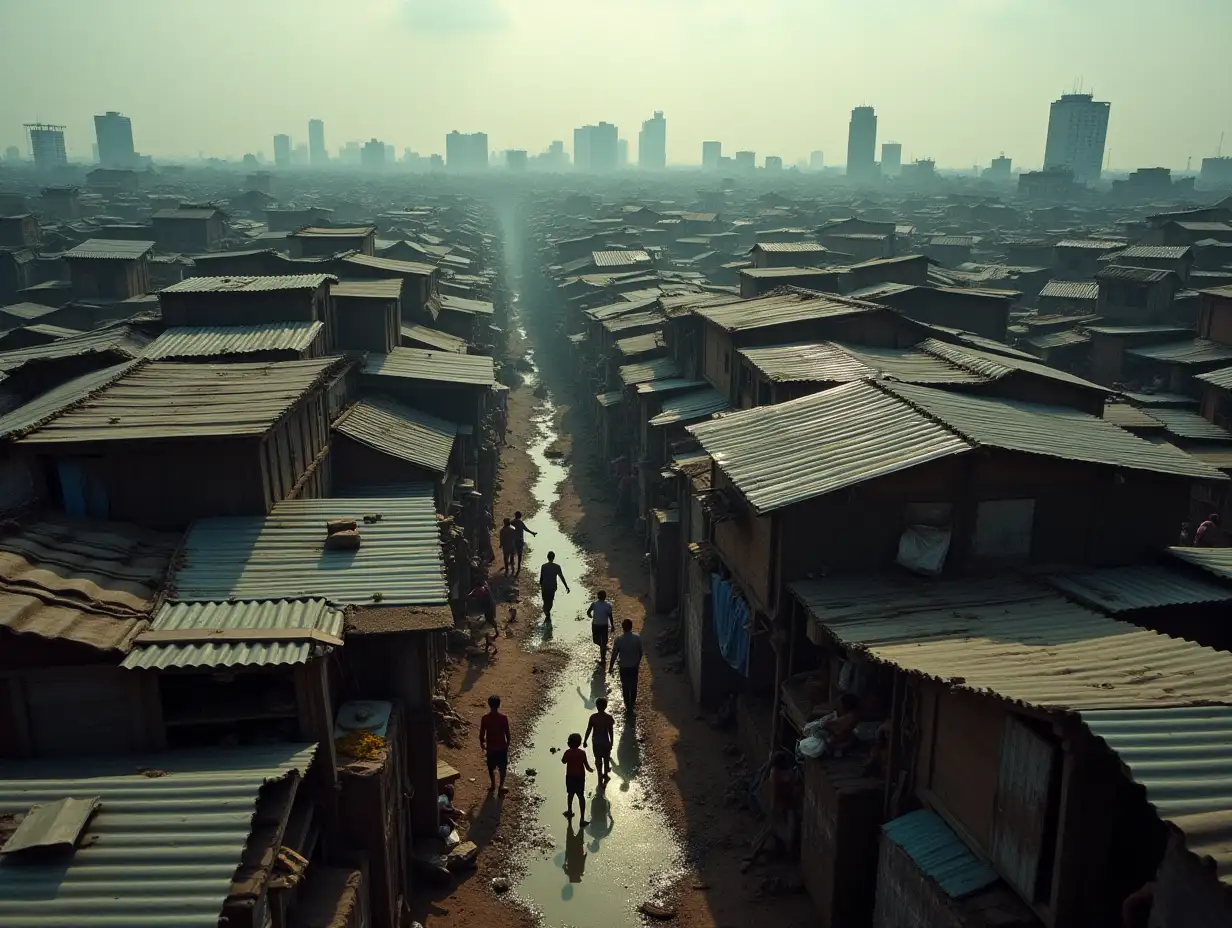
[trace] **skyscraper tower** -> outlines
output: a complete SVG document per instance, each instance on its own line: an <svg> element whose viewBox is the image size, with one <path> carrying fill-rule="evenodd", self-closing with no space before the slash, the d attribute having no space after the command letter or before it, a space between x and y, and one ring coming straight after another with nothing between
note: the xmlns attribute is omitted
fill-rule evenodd
<svg viewBox="0 0 1232 928"><path fill-rule="evenodd" d="M888 142L881 145L881 168L883 176L897 176L901 173L902 157L902 144L895 142Z"/></svg>
<svg viewBox="0 0 1232 928"><path fill-rule="evenodd" d="M1075 182L1083 183L1098 181L1101 175L1110 108L1110 103L1094 101L1092 94L1065 94L1051 104L1044 162L1044 169L1067 169L1073 172Z"/></svg>
<svg viewBox="0 0 1232 928"><path fill-rule="evenodd" d="M663 170L666 166L666 121L662 111L655 111L652 118L643 122L638 141L638 165L640 169Z"/></svg>
<svg viewBox="0 0 1232 928"><path fill-rule="evenodd" d="M870 180L875 176L877 120L874 108L870 106L860 106L853 109L850 120L846 170L846 175L857 180Z"/></svg>
<svg viewBox="0 0 1232 928"><path fill-rule="evenodd" d="M67 165L67 159L64 135L65 126L36 123L25 125L29 140L31 153L36 170L50 170Z"/></svg>
<svg viewBox="0 0 1232 928"><path fill-rule="evenodd" d="M329 158L325 143L324 124L321 119L311 119L308 124L309 147L310 161L313 166L321 166L328 162Z"/></svg>
<svg viewBox="0 0 1232 928"><path fill-rule="evenodd" d="M274 157L276 167L281 168L287 168L291 166L292 162L292 153L291 140L289 136L285 134L278 134L273 137Z"/></svg>
<svg viewBox="0 0 1232 928"><path fill-rule="evenodd" d="M711 141L703 141L702 146L702 165L705 170L717 170L719 166L719 162L722 155L722 146L721 141L713 140Z"/></svg>
<svg viewBox="0 0 1232 928"><path fill-rule="evenodd" d="M98 160L101 166L107 168L130 168L135 165L136 157L130 119L114 111L108 111L104 114L94 116L98 149Z"/></svg>

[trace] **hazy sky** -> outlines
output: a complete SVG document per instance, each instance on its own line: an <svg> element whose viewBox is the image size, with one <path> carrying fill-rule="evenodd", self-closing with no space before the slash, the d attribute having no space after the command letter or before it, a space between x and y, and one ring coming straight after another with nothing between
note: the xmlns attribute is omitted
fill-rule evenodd
<svg viewBox="0 0 1232 928"><path fill-rule="evenodd" d="M904 159L933 157L943 166L969 166L1005 152L1024 168L1041 163L1049 102L1079 79L1112 105L1108 140L1113 167L1173 166L1214 153L1223 130L1232 153L1232 69L1227 66L1232 0L1173 0L1161 5L1122 0L19 0L0 0L0 146L24 143L21 123L38 120L66 124L69 152L89 158L94 113L115 108L132 117L137 150L155 155L272 153L272 135L284 131L303 143L309 117L322 117L331 154L345 141L374 138L426 153L443 151L445 132L487 130L491 147L542 151L553 138L572 146L572 127L601 120L617 123L635 154L639 123L658 108L667 114L669 162L699 163L702 139L721 139L727 153L746 147L791 162L820 148L831 165L844 161L849 109L863 103L876 105L880 141L902 141Z"/></svg>

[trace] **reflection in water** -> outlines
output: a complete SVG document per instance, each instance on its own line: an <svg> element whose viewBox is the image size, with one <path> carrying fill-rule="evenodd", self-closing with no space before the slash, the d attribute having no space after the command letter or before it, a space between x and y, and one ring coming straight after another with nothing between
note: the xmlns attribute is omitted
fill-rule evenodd
<svg viewBox="0 0 1232 928"><path fill-rule="evenodd" d="M611 769L621 781L619 789L623 792L627 792L631 782L636 775L640 767L640 748L636 736L635 723L630 718L625 718L622 722L622 730L615 749L615 758Z"/></svg>
<svg viewBox="0 0 1232 928"><path fill-rule="evenodd" d="M590 849L592 853L597 853L600 849L601 840L611 834L614 824L611 812L611 804L608 800L604 788L597 788L594 794L591 803L590 823L588 828L592 838Z"/></svg>

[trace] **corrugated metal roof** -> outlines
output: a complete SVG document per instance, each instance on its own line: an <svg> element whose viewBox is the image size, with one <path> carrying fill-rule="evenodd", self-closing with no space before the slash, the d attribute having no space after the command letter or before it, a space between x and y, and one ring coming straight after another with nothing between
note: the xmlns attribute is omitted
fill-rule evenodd
<svg viewBox="0 0 1232 928"><path fill-rule="evenodd" d="M329 274L299 274L294 275L190 277L163 289L160 293L184 294L292 291L315 290L327 282L336 282L339 278Z"/></svg>
<svg viewBox="0 0 1232 928"><path fill-rule="evenodd" d="M1232 581L1232 548L1180 547L1168 547L1168 553L1177 558L1209 572L1223 579Z"/></svg>
<svg viewBox="0 0 1232 928"><path fill-rule="evenodd" d="M632 266L639 264L649 264L651 260L650 254L643 250L608 250L610 251L592 251L591 260L594 266L603 268Z"/></svg>
<svg viewBox="0 0 1232 928"><path fill-rule="evenodd" d="M741 331L816 318L839 317L871 312L885 312L885 307L878 304L836 295L797 291L785 291L753 299L692 308L693 313L730 332Z"/></svg>
<svg viewBox="0 0 1232 928"><path fill-rule="evenodd" d="M1098 281L1114 281L1147 284L1159 283L1171 276L1175 276L1173 271L1135 266L1125 266L1112 264L1100 269L1095 276Z"/></svg>
<svg viewBox="0 0 1232 928"><path fill-rule="evenodd" d="M936 813L926 809L920 809L883 824L882 831L886 837L909 855L923 873L936 882L939 888L951 898L960 899L996 883L999 879L998 873L971 851Z"/></svg>
<svg viewBox="0 0 1232 928"><path fill-rule="evenodd" d="M931 237L928 244L931 246L954 247L972 247L977 241L977 237L960 235L942 235Z"/></svg>
<svg viewBox="0 0 1232 928"><path fill-rule="evenodd" d="M281 351L300 353L307 351L323 329L323 323L318 321L292 321L241 326L185 326L168 328L147 347L143 356L148 359L168 359L192 357L207 357Z"/></svg>
<svg viewBox="0 0 1232 928"><path fill-rule="evenodd" d="M823 253L829 250L817 242L800 241L796 242L758 242L748 252L760 251L768 253Z"/></svg>
<svg viewBox="0 0 1232 928"><path fill-rule="evenodd" d="M213 207L203 207L201 208L171 208L156 210L151 214L151 220L208 220L220 216L222 211Z"/></svg>
<svg viewBox="0 0 1232 928"><path fill-rule="evenodd" d="M64 410L87 398L125 374L138 362L131 361L86 374L44 393L0 418L0 438L8 438L25 433L49 420Z"/></svg>
<svg viewBox="0 0 1232 928"><path fill-rule="evenodd" d="M880 386L978 445L1110 466L1195 478L1227 480L1222 473L1173 448L1152 444L1100 418L1067 408L969 396L913 385L884 382Z"/></svg>
<svg viewBox="0 0 1232 928"><path fill-rule="evenodd" d="M1096 239L1066 239L1056 243L1055 248L1078 249L1086 249L1103 252L1115 251L1126 247L1124 242Z"/></svg>
<svg viewBox="0 0 1232 928"><path fill-rule="evenodd" d="M708 385L707 381L699 379L676 378L665 379L638 383L635 388L637 395L659 394L689 390Z"/></svg>
<svg viewBox="0 0 1232 928"><path fill-rule="evenodd" d="M1142 259L1179 260L1184 258L1192 253L1192 249L1188 246L1138 245L1127 247L1120 255L1124 257Z"/></svg>
<svg viewBox="0 0 1232 928"><path fill-rule="evenodd" d="M57 311L59 307L46 306L41 304L26 302L20 302L0 307L0 316L12 317L15 322L19 320L27 322Z"/></svg>
<svg viewBox="0 0 1232 928"><path fill-rule="evenodd" d="M359 225L361 226L337 227L309 226L290 233L289 237L318 238L348 238L363 237L371 234L375 235L377 229L375 225Z"/></svg>
<svg viewBox="0 0 1232 928"><path fill-rule="evenodd" d="M621 366L619 370L619 375L624 386L627 387L655 380L663 380L682 377L682 370L673 358L659 358Z"/></svg>
<svg viewBox="0 0 1232 928"><path fill-rule="evenodd" d="M925 352L982 375L992 380L997 380L1017 371L1055 380L1103 394L1112 392L1107 388L1036 360L984 351L964 345L955 345L935 339L929 339L917 347Z"/></svg>
<svg viewBox="0 0 1232 928"><path fill-rule="evenodd" d="M1103 415L1104 419L1126 429L1163 429L1163 423L1145 412L1138 407L1127 403L1117 402L1107 402L1104 407Z"/></svg>
<svg viewBox="0 0 1232 928"><path fill-rule="evenodd" d="M0 923L7 928L109 928L142 924L183 928L216 928L250 835L259 793L263 785L308 772L317 745L270 744L106 758L59 758L29 761L0 761L0 814L25 814L31 806L69 798L99 797L101 802L71 857L60 855L0 867Z"/></svg>
<svg viewBox="0 0 1232 928"><path fill-rule="evenodd" d="M1196 412L1186 409L1155 407L1150 412L1151 417L1160 421L1169 432L1179 437L1189 439L1227 442L1232 440L1232 433L1209 421Z"/></svg>
<svg viewBox="0 0 1232 928"><path fill-rule="evenodd" d="M606 305L586 310L585 315L594 320L601 322L613 318L645 310L654 306L660 301L656 292L656 295L637 300L630 300L622 299Z"/></svg>
<svg viewBox="0 0 1232 928"><path fill-rule="evenodd" d="M1132 567L1089 569L1070 569L1045 575L1045 581L1077 601L1113 614L1137 610L1210 603L1232 602L1232 585L1224 585L1163 566L1136 565Z"/></svg>
<svg viewBox="0 0 1232 928"><path fill-rule="evenodd" d="M1200 706L1169 709L1090 711L1082 712L1083 722L1116 753L1132 779L1145 788L1146 797L1162 819L1175 825L1183 834L1186 848L1198 857L1210 860L1221 883L1232 884L1232 821L1227 810L1232 809L1232 782L1226 773L1232 768L1232 708L1225 706Z"/></svg>
<svg viewBox="0 0 1232 928"><path fill-rule="evenodd" d="M1232 444L1201 443L1189 445L1185 450L1188 454L1211 466L1226 472L1232 471Z"/></svg>
<svg viewBox="0 0 1232 928"><path fill-rule="evenodd" d="M796 266L794 267L783 267L761 268L750 267L740 270L741 275L756 279L790 278L803 277L834 277L844 272L842 268L824 268Z"/></svg>
<svg viewBox="0 0 1232 928"><path fill-rule="evenodd" d="M596 394L596 401L605 408L617 405L624 401L624 393L621 391L610 391L608 392Z"/></svg>
<svg viewBox="0 0 1232 928"><path fill-rule="evenodd" d="M662 331L654 331L618 340L615 344L616 348L622 355L629 357L647 353L665 348L666 345Z"/></svg>
<svg viewBox="0 0 1232 928"><path fill-rule="evenodd" d="M1095 613L1044 588L1018 579L926 581L895 574L803 581L789 587L817 621L847 647L864 653L870 658L961 689L1035 707L1067 711L1176 706L1232 702L1232 655Z"/></svg>
<svg viewBox="0 0 1232 928"><path fill-rule="evenodd" d="M1164 324L1166 325L1088 325L1084 327L1087 331L1099 334L1116 336L1121 335L1150 334L1189 333L1192 329L1182 326Z"/></svg>
<svg viewBox="0 0 1232 928"><path fill-rule="evenodd" d="M442 292L440 296L440 304L442 309L473 315L491 316L496 311L493 303L486 301L465 298Z"/></svg>
<svg viewBox="0 0 1232 928"><path fill-rule="evenodd" d="M1125 354L1166 363L1185 364L1215 363L1232 360L1232 346L1201 338L1195 338L1158 345L1145 346L1127 349Z"/></svg>
<svg viewBox="0 0 1232 928"><path fill-rule="evenodd" d="M600 323L605 330L611 333L616 333L642 327L660 325L666 322L666 318L662 312L655 311L629 313L606 319Z"/></svg>
<svg viewBox="0 0 1232 928"><path fill-rule="evenodd" d="M946 456L966 453L971 447L966 441L870 384L859 381L778 405L748 409L688 428L758 513L764 513Z"/></svg>
<svg viewBox="0 0 1232 928"><path fill-rule="evenodd" d="M162 587L171 556L180 536L160 533L122 524L84 521L50 515L28 524L13 524L0 540L0 625L12 632L72 642L102 651L127 651L133 636L144 627L156 595Z"/></svg>
<svg viewBox="0 0 1232 928"><path fill-rule="evenodd" d="M150 340L149 336L137 329L124 325L117 325L61 339L45 344L16 350L0 352L0 372L11 373L33 362L62 360L89 354L114 354L119 359L134 359L140 357Z"/></svg>
<svg viewBox="0 0 1232 928"><path fill-rule="evenodd" d="M455 353L466 354L468 350L468 344L465 340L442 331L418 324L402 325L400 334L403 339L427 345L433 349Z"/></svg>
<svg viewBox="0 0 1232 928"><path fill-rule="evenodd" d="M1075 330L1070 330L1043 334L1029 337L1025 339L1026 343L1040 349L1050 349L1090 343L1090 336Z"/></svg>
<svg viewBox="0 0 1232 928"><path fill-rule="evenodd" d="M454 352L398 347L387 354L371 353L367 355L364 368L364 375L375 378L390 377L465 385L492 387L496 381L494 361L491 357L479 355L465 355Z"/></svg>
<svg viewBox="0 0 1232 928"><path fill-rule="evenodd" d="M217 602L213 603L166 603L157 611L149 631L177 631L314 629L338 638L344 635L345 613L330 607L323 599L300 601ZM126 669L163 670L173 668L280 666L306 663L314 656L326 653L331 646L310 640L254 640L209 643L143 644L139 640L121 665Z"/></svg>
<svg viewBox="0 0 1232 928"><path fill-rule="evenodd" d="M63 257L70 259L131 260L137 260L151 252L155 247L155 241L137 241L102 239L90 239L81 243L64 253Z"/></svg>
<svg viewBox="0 0 1232 928"><path fill-rule="evenodd" d="M708 418L714 414L728 410L730 405L726 396L711 388L672 395L663 400L660 413L649 419L649 426L658 427L679 423L686 423Z"/></svg>
<svg viewBox="0 0 1232 928"><path fill-rule="evenodd" d="M843 345L832 342L802 342L782 345L748 348L740 351L765 377L776 382L845 382L882 376L913 383L986 383L987 377L915 349L898 349Z"/></svg>
<svg viewBox="0 0 1232 928"><path fill-rule="evenodd" d="M402 291L402 282L396 278L375 280L346 280L338 282L332 285L330 291L331 297L347 299L371 299L389 301L400 300Z"/></svg>
<svg viewBox="0 0 1232 928"><path fill-rule="evenodd" d="M354 267L362 267L386 271L397 276L407 275L421 277L427 277L438 273L437 267L430 264L364 255L356 253L348 255L340 259L343 264Z"/></svg>
<svg viewBox="0 0 1232 928"><path fill-rule="evenodd" d="M353 405L333 427L335 431L381 452L441 474L446 473L458 429L456 424L399 403L389 397L368 397Z"/></svg>
<svg viewBox="0 0 1232 928"><path fill-rule="evenodd" d="M1040 291L1039 297L1070 300L1096 301L1098 297L1098 283L1091 281L1076 281L1050 280Z"/></svg>
<svg viewBox="0 0 1232 928"><path fill-rule="evenodd" d="M332 357L311 360L255 363L202 364L159 361L137 366L111 385L53 419L19 441L29 445L191 438L251 436L264 434L308 392L345 361Z"/></svg>
<svg viewBox="0 0 1232 928"><path fill-rule="evenodd" d="M198 520L190 527L170 586L172 599L185 602L322 598L336 605L418 606L448 603L433 485L424 482L388 490L388 496L285 501L276 505L269 517L233 517ZM357 551L325 550L326 522L335 519L354 519L360 522L361 546ZM379 522L362 522L364 515L381 515Z"/></svg>
<svg viewBox="0 0 1232 928"><path fill-rule="evenodd" d="M1232 366L1205 373L1196 375L1196 379L1224 390L1232 391Z"/></svg>

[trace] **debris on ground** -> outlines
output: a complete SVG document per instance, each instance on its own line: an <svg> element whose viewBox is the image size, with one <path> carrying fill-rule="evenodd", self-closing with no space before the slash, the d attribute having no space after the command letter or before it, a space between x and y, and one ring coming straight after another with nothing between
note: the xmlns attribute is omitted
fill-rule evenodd
<svg viewBox="0 0 1232 928"><path fill-rule="evenodd" d="M491 887L494 892L501 894L508 892L511 888L511 881L506 877L496 877L491 882Z"/></svg>
<svg viewBox="0 0 1232 928"><path fill-rule="evenodd" d="M639 911L648 917L658 920L670 920L676 917L676 909L650 902L644 902L639 907Z"/></svg>
<svg viewBox="0 0 1232 928"><path fill-rule="evenodd" d="M433 701L433 714L436 734L438 742L450 747L457 747L470 730L470 724L456 713L446 699L435 697Z"/></svg>
<svg viewBox="0 0 1232 928"><path fill-rule="evenodd" d="M473 841L464 841L451 850L447 856L447 867L452 871L474 869L478 865L477 860L479 848Z"/></svg>

